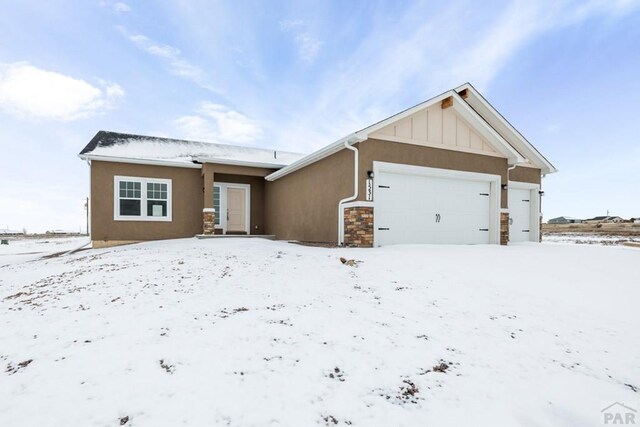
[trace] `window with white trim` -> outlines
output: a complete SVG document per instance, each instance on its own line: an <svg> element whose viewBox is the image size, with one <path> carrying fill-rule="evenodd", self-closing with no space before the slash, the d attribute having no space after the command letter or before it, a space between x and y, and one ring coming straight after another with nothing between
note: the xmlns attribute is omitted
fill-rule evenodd
<svg viewBox="0 0 640 427"><path fill-rule="evenodd" d="M213 206L215 210L214 224L216 225L220 225L220 211L221 213L220 204L220 199L221 187L217 185L214 186L213 197Z"/></svg>
<svg viewBox="0 0 640 427"><path fill-rule="evenodd" d="M114 176L114 220L163 221L171 221L171 180L167 179Z"/></svg>

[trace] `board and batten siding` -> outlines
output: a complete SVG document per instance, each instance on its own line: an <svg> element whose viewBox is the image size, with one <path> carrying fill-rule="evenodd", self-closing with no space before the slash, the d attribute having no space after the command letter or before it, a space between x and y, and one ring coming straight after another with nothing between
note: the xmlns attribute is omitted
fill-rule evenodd
<svg viewBox="0 0 640 427"><path fill-rule="evenodd" d="M435 105L392 123L374 132L369 136L373 139L378 139L401 142L438 148L445 148L494 156L501 156L489 142L473 130L471 126L451 108L442 109L439 103Z"/></svg>

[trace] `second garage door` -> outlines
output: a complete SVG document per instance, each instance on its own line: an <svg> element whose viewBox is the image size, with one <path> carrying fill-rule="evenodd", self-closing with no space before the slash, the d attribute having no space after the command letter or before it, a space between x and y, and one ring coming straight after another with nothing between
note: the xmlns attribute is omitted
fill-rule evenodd
<svg viewBox="0 0 640 427"><path fill-rule="evenodd" d="M440 244L483 244L491 242L491 183L486 181L446 178L401 173L381 172L376 177L375 219L376 225L376 240L378 245L419 243Z"/></svg>

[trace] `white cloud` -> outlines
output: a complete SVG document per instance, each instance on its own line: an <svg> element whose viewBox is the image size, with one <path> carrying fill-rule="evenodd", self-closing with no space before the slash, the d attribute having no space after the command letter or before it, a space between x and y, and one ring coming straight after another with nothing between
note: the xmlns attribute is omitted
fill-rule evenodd
<svg viewBox="0 0 640 427"><path fill-rule="evenodd" d="M323 42L306 31L306 26L304 22L300 20L288 20L284 21L280 21L279 24L280 30L287 33L291 33L298 49L298 54L301 60L307 63L312 63L316 58L323 44Z"/></svg>
<svg viewBox="0 0 640 427"><path fill-rule="evenodd" d="M243 144L252 142L262 137L262 129L257 122L238 112L223 105L209 102L202 102L196 110L196 114L188 115L179 118L174 122L177 128L182 137L188 139L239 144Z"/></svg>
<svg viewBox="0 0 640 427"><path fill-rule="evenodd" d="M24 62L18 62L9 64L0 64L0 109L20 117L36 119L48 119L62 121L68 121L87 117L100 111L111 107L115 100L124 96L124 91L118 84L99 80L99 88L83 80L74 78L60 73L41 69Z"/></svg>
<svg viewBox="0 0 640 427"><path fill-rule="evenodd" d="M136 46L140 49L151 55L163 59L169 66L170 72L178 76L194 82L204 88L217 92L218 91L207 83L205 74L201 68L192 64L183 58L180 49L172 46L155 42L144 35L140 34L130 34L127 29L121 26L115 27L128 39Z"/></svg>
<svg viewBox="0 0 640 427"><path fill-rule="evenodd" d="M304 25L303 21L299 20L284 20L279 22L279 26L282 31L290 31L295 29L299 29L304 26Z"/></svg>
<svg viewBox="0 0 640 427"><path fill-rule="evenodd" d="M117 2L113 4L113 9L118 13L126 13L131 11L131 7L127 4L123 2Z"/></svg>
<svg viewBox="0 0 640 427"><path fill-rule="evenodd" d="M451 3L428 12L424 3L414 3L390 25L385 17L370 17L371 28L354 50L314 84L314 92L305 96L306 102L297 111L280 111L280 118L287 126L273 126L275 135L269 136L295 150L295 144L305 144L305 148L315 148L446 90L468 81L480 90L485 92L513 57L536 38L550 31L584 22L596 16L616 18L625 13L630 13L640 2L627 0L611 1L593 0L589 2L515 2L499 11L486 9L470 10L463 4ZM281 31L300 30L304 25L295 20L281 23ZM318 112L322 112L324 120L318 120Z"/></svg>

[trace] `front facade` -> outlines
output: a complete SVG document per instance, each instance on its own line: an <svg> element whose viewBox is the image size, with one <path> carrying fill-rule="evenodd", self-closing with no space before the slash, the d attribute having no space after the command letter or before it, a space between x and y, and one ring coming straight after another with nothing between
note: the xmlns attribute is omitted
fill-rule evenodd
<svg viewBox="0 0 640 427"><path fill-rule="evenodd" d="M284 152L100 132L79 155L91 164L91 235L95 246L159 239L224 234L272 235L279 239L340 244L365 247L412 243L449 244L506 244L510 242L539 241L541 216L541 177L556 170L535 148L493 109L471 85L466 84L348 136L308 156Z"/></svg>

